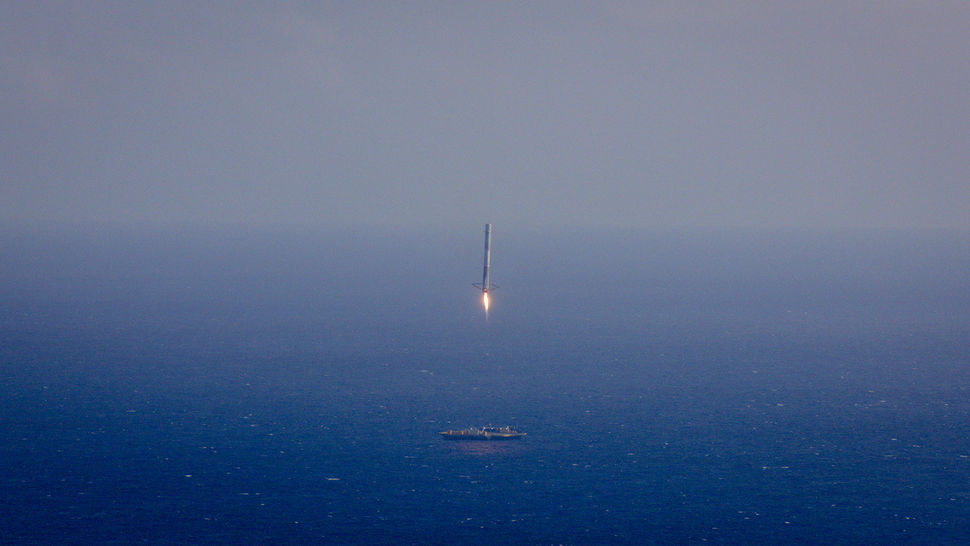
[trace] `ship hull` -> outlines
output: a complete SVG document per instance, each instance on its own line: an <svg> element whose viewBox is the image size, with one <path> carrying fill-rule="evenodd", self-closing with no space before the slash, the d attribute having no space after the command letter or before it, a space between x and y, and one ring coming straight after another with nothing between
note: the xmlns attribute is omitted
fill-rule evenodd
<svg viewBox="0 0 970 546"><path fill-rule="evenodd" d="M525 435L524 433L510 434L450 434L446 432L442 432L441 434L444 439L455 441L503 441L519 439Z"/></svg>
<svg viewBox="0 0 970 546"><path fill-rule="evenodd" d="M526 435L526 433L516 431L508 427L491 427L486 427L444 431L439 433L445 440L466 441L494 441L513 440L518 439Z"/></svg>

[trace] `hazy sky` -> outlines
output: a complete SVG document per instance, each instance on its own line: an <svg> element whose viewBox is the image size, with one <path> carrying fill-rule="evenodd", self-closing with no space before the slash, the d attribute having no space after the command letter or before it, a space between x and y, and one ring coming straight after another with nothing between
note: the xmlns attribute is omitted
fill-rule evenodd
<svg viewBox="0 0 970 546"><path fill-rule="evenodd" d="M463 226L483 224L675 227L970 227L970 1L598 2L65 2L0 0L0 222L268 223Z"/></svg>

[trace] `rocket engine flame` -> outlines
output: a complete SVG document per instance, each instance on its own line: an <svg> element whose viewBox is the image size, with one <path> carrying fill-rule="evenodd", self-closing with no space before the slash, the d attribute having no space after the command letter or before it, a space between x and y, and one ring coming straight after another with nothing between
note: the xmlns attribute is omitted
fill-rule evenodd
<svg viewBox="0 0 970 546"><path fill-rule="evenodd" d="M483 303L485 312L487 313L489 308L489 302L488 293L484 291L483 296Z"/></svg>

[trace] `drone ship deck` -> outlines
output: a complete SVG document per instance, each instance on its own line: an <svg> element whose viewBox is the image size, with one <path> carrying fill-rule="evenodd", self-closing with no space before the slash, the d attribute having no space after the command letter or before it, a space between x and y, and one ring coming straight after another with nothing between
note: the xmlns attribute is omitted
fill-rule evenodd
<svg viewBox="0 0 970 546"><path fill-rule="evenodd" d="M444 431L439 433L444 438L448 440L479 440L483 441L506 440L518 439L527 435L525 433L519 432L507 426L503 427L486 426L483 427Z"/></svg>

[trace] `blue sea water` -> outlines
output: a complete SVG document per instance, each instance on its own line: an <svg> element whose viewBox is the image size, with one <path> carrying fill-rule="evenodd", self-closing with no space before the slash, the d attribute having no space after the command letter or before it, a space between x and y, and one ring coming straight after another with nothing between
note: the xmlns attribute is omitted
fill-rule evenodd
<svg viewBox="0 0 970 546"><path fill-rule="evenodd" d="M621 231L493 233L493 308L486 322L472 284L480 273L481 236L476 225L465 234L374 230L170 229L6 230L0 239L0 539L5 543L525 543L536 544L755 543L966 543L970 522L970 237L960 233L642 233ZM517 443L443 442L437 431L490 423L515 425L530 435Z"/></svg>

